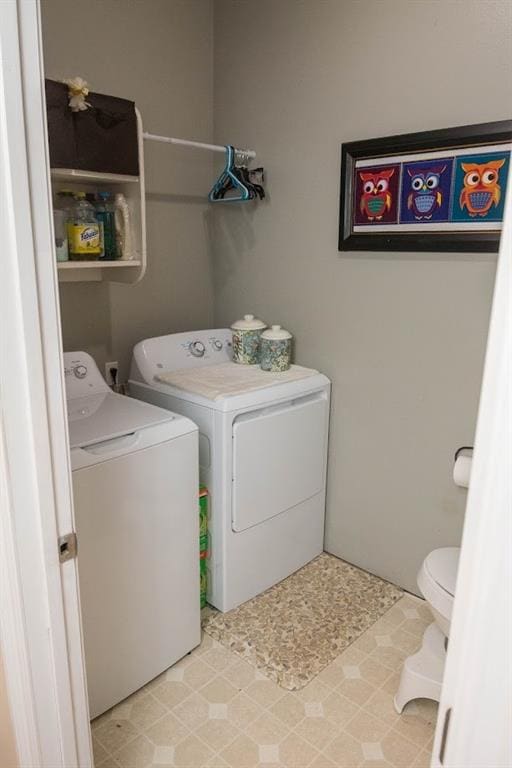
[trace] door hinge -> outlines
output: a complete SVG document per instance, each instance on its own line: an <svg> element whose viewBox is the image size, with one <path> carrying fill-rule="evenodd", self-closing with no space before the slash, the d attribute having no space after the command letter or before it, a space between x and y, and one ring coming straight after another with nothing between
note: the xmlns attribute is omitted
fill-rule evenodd
<svg viewBox="0 0 512 768"><path fill-rule="evenodd" d="M446 748L448 733L452 709L448 708L445 713L445 717L444 720L440 746L439 759L440 764L443 765L444 764L444 760Z"/></svg>
<svg viewBox="0 0 512 768"><path fill-rule="evenodd" d="M59 560L61 564L69 560L76 558L77 554L77 536L75 532L72 532L63 536L59 537L58 541L59 553Z"/></svg>

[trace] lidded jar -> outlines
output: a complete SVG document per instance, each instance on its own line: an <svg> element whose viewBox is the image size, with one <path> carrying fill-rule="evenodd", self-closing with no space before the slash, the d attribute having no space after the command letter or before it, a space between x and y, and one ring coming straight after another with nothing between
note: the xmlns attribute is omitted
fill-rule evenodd
<svg viewBox="0 0 512 768"><path fill-rule="evenodd" d="M273 372L280 372L288 370L291 364L291 357L292 335L286 330L279 325L274 325L270 328L262 333L261 339L260 365L263 370Z"/></svg>
<svg viewBox="0 0 512 768"><path fill-rule="evenodd" d="M266 323L250 314L246 314L243 319L235 322L231 327L233 334L233 361L242 364L251 365L259 363L260 347L260 339L262 332L266 327Z"/></svg>

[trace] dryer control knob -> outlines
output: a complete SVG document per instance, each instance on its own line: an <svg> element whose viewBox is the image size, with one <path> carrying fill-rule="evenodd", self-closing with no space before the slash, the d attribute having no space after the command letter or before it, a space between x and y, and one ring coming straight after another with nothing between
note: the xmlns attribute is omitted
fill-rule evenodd
<svg viewBox="0 0 512 768"><path fill-rule="evenodd" d="M215 339L213 342L213 346L215 350L219 351L222 350L223 344L219 339Z"/></svg>
<svg viewBox="0 0 512 768"><path fill-rule="evenodd" d="M189 348L192 355L196 357L202 357L205 353L205 347L203 343L199 341L194 342L190 343Z"/></svg>
<svg viewBox="0 0 512 768"><path fill-rule="evenodd" d="M82 379L86 377L87 373L87 367L84 365L79 365L74 368L74 374L76 378Z"/></svg>

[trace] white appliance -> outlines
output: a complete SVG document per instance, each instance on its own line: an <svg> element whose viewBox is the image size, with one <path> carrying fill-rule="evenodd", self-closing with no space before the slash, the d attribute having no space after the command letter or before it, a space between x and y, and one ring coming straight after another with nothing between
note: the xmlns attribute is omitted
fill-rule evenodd
<svg viewBox="0 0 512 768"><path fill-rule="evenodd" d="M446 656L454 598L460 552L460 547L445 547L430 552L425 559L418 574L417 583L432 613L434 620L425 630L421 647L416 653L406 658L403 666L398 690L394 700L396 711L400 714L407 703L417 698L428 698L440 702Z"/></svg>
<svg viewBox="0 0 512 768"><path fill-rule="evenodd" d="M396 711L400 714L407 703L417 698L429 698L439 702L441 698L442 686L446 656L460 555L460 547L444 547L431 551L423 562L417 577L417 584L426 601L434 619L424 632L421 648L414 654L406 658L403 666L398 690L394 700ZM459 454L467 448L461 448L456 451L453 477L456 485L468 488L470 482L472 458Z"/></svg>
<svg viewBox="0 0 512 768"><path fill-rule="evenodd" d="M94 718L151 680L200 643L198 537L198 492L197 427L186 418L110 391L91 356L83 352L64 353L76 531L78 544L78 567L90 714Z"/></svg>
<svg viewBox="0 0 512 768"><path fill-rule="evenodd" d="M134 347L129 385L133 396L189 417L199 426L199 460L201 481L209 488L211 509L209 524L211 539L208 566L208 602L225 612L269 588L317 556L323 549L330 381L316 371L308 371L305 378L294 380L275 383L275 376L266 373L268 383L257 389L209 397L157 380L162 374L180 370L197 371L231 361L231 331L227 328L169 335L142 341ZM233 369L252 367L232 365Z"/></svg>

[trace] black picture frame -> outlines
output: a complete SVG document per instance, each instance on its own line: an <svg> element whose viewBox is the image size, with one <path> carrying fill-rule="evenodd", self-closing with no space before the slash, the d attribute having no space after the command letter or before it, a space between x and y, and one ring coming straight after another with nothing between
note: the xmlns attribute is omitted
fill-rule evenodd
<svg viewBox="0 0 512 768"><path fill-rule="evenodd" d="M376 163L389 157L439 150L458 149L478 150L481 146L510 143L512 139L512 119L494 122L406 134L345 143L341 147L341 181L340 188L339 251L396 251L449 252L498 252L501 229L484 231L396 232L353 232L354 176L355 162L360 159L375 159Z"/></svg>

